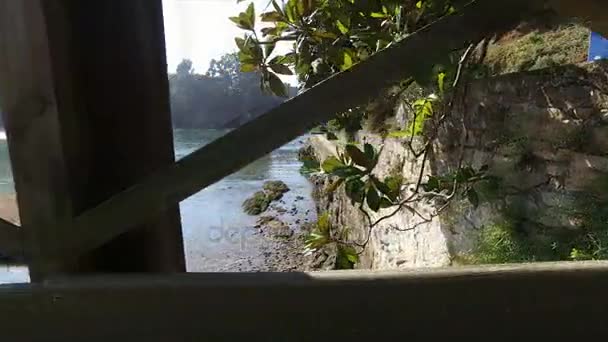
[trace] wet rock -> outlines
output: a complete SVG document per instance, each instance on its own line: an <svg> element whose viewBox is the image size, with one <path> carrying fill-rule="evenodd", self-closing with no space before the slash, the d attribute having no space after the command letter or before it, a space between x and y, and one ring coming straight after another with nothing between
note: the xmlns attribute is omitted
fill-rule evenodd
<svg viewBox="0 0 608 342"><path fill-rule="evenodd" d="M282 198L284 194L290 190L284 182L280 181L266 181L263 186L263 191L259 191L255 193L249 198L244 201L242 205L244 212L250 215L258 215L264 212L268 209L271 202L276 201Z"/></svg>
<svg viewBox="0 0 608 342"><path fill-rule="evenodd" d="M262 213L267 210L269 205L271 201L264 191L258 191L251 197L245 200L242 205L244 212L250 215L258 215Z"/></svg>
<svg viewBox="0 0 608 342"><path fill-rule="evenodd" d="M287 211L288 210L283 207L279 206L278 206L274 208L273 208L277 213L282 214L286 213Z"/></svg>
<svg viewBox="0 0 608 342"><path fill-rule="evenodd" d="M256 225L255 228L261 228L265 226L270 222L277 219L273 216L262 216L256 221Z"/></svg>
<svg viewBox="0 0 608 342"><path fill-rule="evenodd" d="M263 188L268 197L272 201L274 201L282 198L282 197L286 192L290 191L289 187L282 181L268 181L264 183Z"/></svg>
<svg viewBox="0 0 608 342"><path fill-rule="evenodd" d="M285 223L279 220L274 220L269 222L268 222L267 226L268 228L271 232L272 236L280 238L288 238L292 237L294 233L292 229Z"/></svg>

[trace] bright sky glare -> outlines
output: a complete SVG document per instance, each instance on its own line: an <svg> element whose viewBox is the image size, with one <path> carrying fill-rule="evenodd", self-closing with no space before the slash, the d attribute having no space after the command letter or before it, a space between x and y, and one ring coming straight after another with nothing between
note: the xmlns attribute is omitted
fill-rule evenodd
<svg viewBox="0 0 608 342"><path fill-rule="evenodd" d="M247 7L250 1L244 1L237 5L237 0L163 0L163 6L165 21L165 30L167 46L167 56L168 70L173 73L183 58L192 59L195 70L201 73L205 72L211 59L220 57L223 53L236 51L234 37L243 35L243 31L237 28L227 17L236 15ZM269 0L255 0L256 14L262 13L269 4ZM277 47L277 51L288 49L288 46Z"/></svg>

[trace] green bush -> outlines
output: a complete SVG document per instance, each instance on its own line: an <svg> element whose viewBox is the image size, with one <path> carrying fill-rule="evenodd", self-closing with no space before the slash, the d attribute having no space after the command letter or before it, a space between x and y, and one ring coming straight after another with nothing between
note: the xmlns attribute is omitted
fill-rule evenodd
<svg viewBox="0 0 608 342"><path fill-rule="evenodd" d="M532 260L529 251L529 247L524 236L514 230L511 224L505 222L488 226L482 229L474 247L470 254L465 257L466 263L477 264L494 264L524 262Z"/></svg>

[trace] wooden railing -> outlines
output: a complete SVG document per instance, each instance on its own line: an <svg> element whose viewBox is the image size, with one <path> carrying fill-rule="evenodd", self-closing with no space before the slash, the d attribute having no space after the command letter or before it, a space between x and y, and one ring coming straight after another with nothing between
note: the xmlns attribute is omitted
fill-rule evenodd
<svg viewBox="0 0 608 342"><path fill-rule="evenodd" d="M478 0L469 5L459 14L445 18L425 28L345 72L338 74L186 157L171 166L161 170L105 202L70 221L56 223L62 227L51 231L70 232L61 238L61 243L45 251L45 257L60 259L73 257L101 245L155 214L199 191L304 133L314 125L328 120L335 114L361 103L378 94L383 89L409 76L429 57L458 50L490 33L518 22L529 7L529 2L521 0L511 1ZM19 252L22 238L14 226L0 222L0 250Z"/></svg>
<svg viewBox="0 0 608 342"><path fill-rule="evenodd" d="M582 262L517 265L390 272L353 271L343 272L265 274L219 274L135 275L104 276L50 280L40 284L0 286L0 332L3 341L342 341L433 341L440 338L449 340L465 338L490 341L518 338L524 341L544 340L605 341L608 331L608 301L605 292L608 287L608 262Z"/></svg>
<svg viewBox="0 0 608 342"><path fill-rule="evenodd" d="M186 157L169 167L160 170L134 186L70 221L57 223L66 234L61 243L46 251L46 257L60 259L72 257L101 245L159 212L210 185L304 133L314 125L328 120L337 112L343 111L376 95L384 88L412 74L426 58L456 50L493 32L518 22L532 8L536 8L541 1L530 1L518 0L510 1L476 0L469 5L459 14L445 18L415 33L349 70L338 74ZM23 229L0 219L0 251L18 256L25 254L23 240ZM601 6L597 0L584 0L589 6L578 6L574 13L590 18L597 18L595 28L602 27L604 18L591 9ZM571 1L551 0L550 3L563 12L571 12Z"/></svg>

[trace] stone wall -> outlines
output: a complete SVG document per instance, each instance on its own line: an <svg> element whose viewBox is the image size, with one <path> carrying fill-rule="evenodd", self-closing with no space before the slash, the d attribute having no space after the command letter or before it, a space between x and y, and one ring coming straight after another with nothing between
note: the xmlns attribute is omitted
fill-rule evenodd
<svg viewBox="0 0 608 342"><path fill-rule="evenodd" d="M452 113L443 127L424 171L425 176L447 174L461 163L477 168L487 164L490 174L500 179L500 190L496 196L475 208L466 200L458 198L438 217L411 230L421 219L405 209L377 226L370 232L362 214L352 205L341 189L332 195L323 192L329 181L325 174L312 177L316 185L319 212L328 212L335 225L349 228L352 240L365 241L369 233L369 244L361 258L359 268L386 269L445 266L456 263L475 249L480 231L493 224L507 220L515 222L518 232L545 245L548 251L530 251L532 260L563 259L572 248L567 236L579 236L585 230L592 229L590 221L603 221L604 217L590 217L590 203L603 203L603 191L608 192L608 64L593 63L505 75L493 78L469 82L459 95ZM383 138L374 134L359 132L356 139L384 146L376 172L380 178L399 171L407 181L415 182L420 171L420 158L413 157L403 138ZM334 153L339 142L327 140L318 134L309 139L317 157L321 160ZM396 111L397 121L406 121L408 114L401 105ZM420 203L415 209L426 214L434 208L428 203ZM386 215L395 209L380 210L375 218Z"/></svg>

